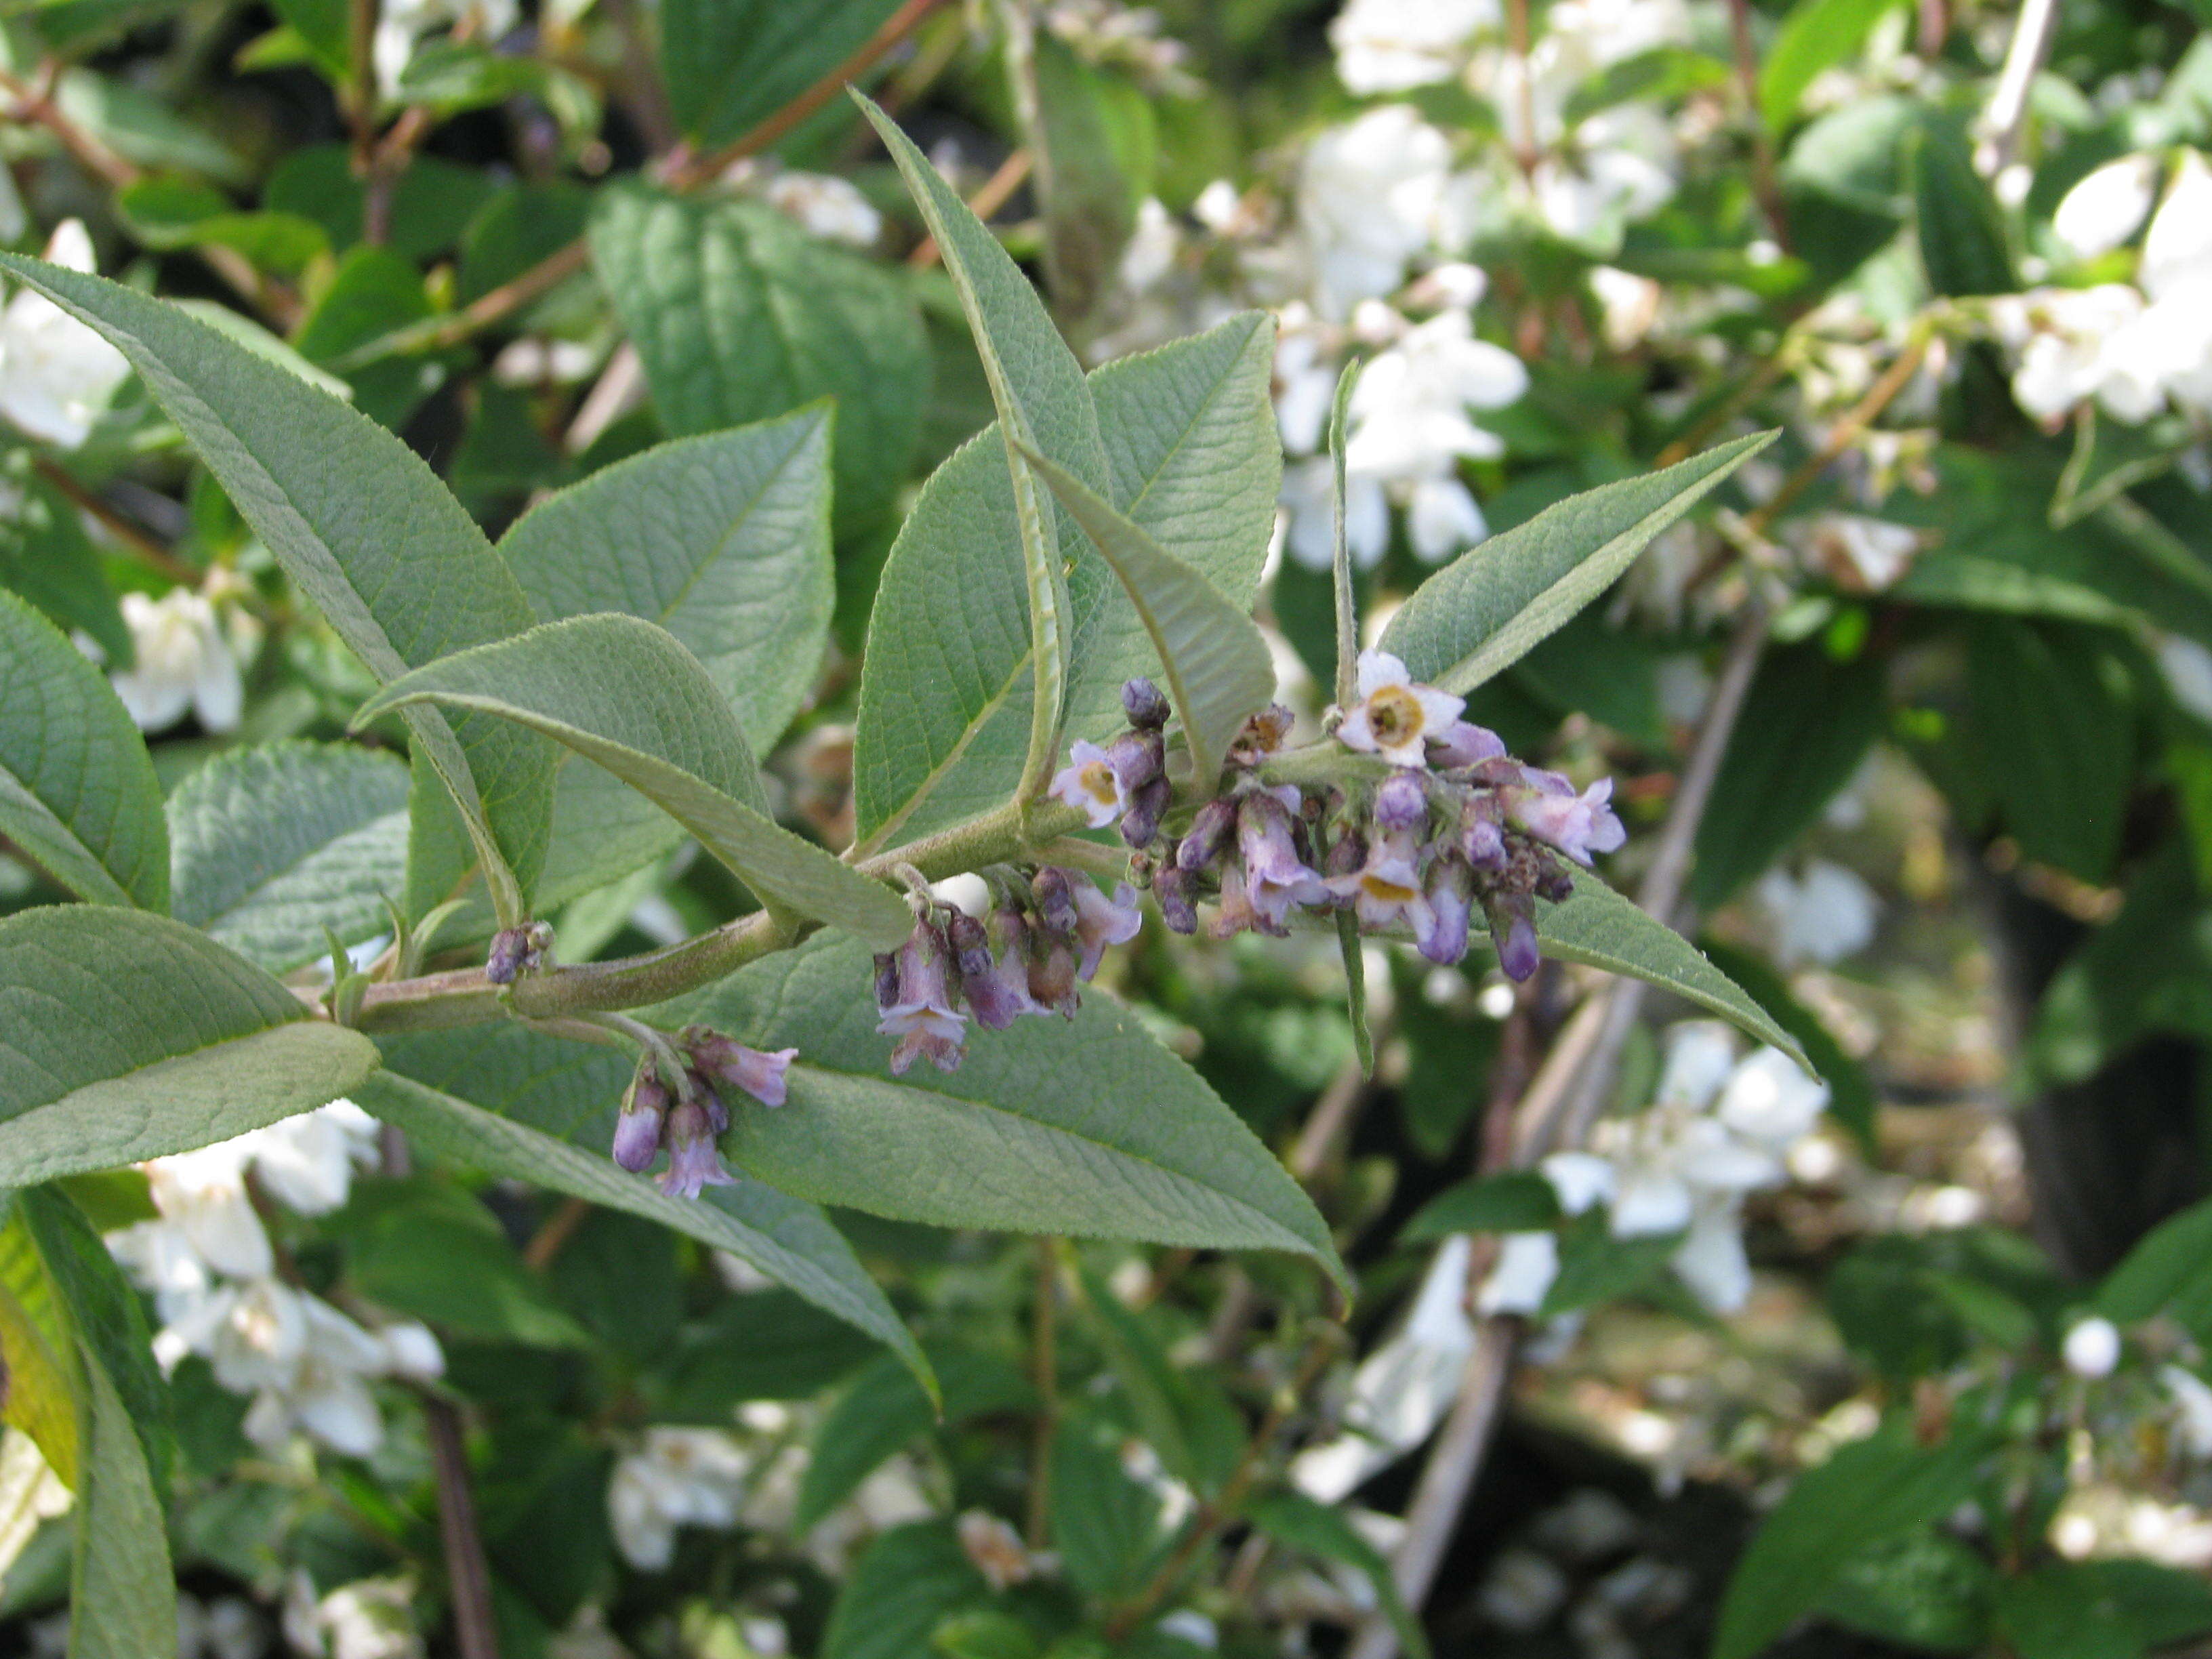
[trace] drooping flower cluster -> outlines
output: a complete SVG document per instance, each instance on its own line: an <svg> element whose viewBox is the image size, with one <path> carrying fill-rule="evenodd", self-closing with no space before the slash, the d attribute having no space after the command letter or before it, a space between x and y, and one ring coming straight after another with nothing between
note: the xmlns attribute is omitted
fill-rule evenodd
<svg viewBox="0 0 2212 1659"><path fill-rule="evenodd" d="M679 1085L672 1090L653 1053L645 1054L625 1094L612 1139L611 1155L620 1168L642 1174L666 1151L669 1163L657 1181L662 1191L672 1196L696 1200L706 1186L736 1184L721 1159L716 1141L732 1123L724 1092L735 1090L770 1108L782 1107L787 1097L787 1072L798 1050L762 1051L744 1046L704 1025L686 1026L674 1042L684 1067Z"/></svg>
<svg viewBox="0 0 2212 1659"><path fill-rule="evenodd" d="M1511 760L1496 733L1462 720L1463 699L1415 682L1400 659L1371 650L1359 658L1355 703L1330 712L1336 741L1347 750L1387 761L1395 769L1371 786L1269 784L1265 769L1291 727L1287 711L1273 708L1254 719L1232 753L1224 792L1196 810L1185 833L1140 848L1140 862L1171 930L1195 933L1200 897L1217 900L1211 934L1221 939L1245 930L1285 934L1292 909L1352 912L1364 933L1408 930L1425 956L1443 965L1458 962L1468 949L1471 918L1480 908L1509 975L1525 980L1536 967L1535 899L1564 900L1572 887L1563 858L1582 865L1622 845L1626 831L1609 807L1609 780L1578 793L1564 776Z"/></svg>
<svg viewBox="0 0 2212 1659"><path fill-rule="evenodd" d="M442 1372L442 1353L428 1328L410 1321L370 1328L325 1300L284 1281L247 1182L271 1201L307 1215L328 1213L346 1203L355 1167L374 1156L376 1125L359 1108L343 1099L319 1109L196 1152L153 1160L144 1166L158 1217L108 1235L108 1248L141 1287L152 1292L163 1326L153 1340L155 1356L167 1370L192 1353L206 1358L222 1386L254 1400L243 1426L255 1443L274 1449L298 1431L347 1455L368 1455L381 1443L384 1423L367 1382L376 1377L431 1379Z"/></svg>
<svg viewBox="0 0 2212 1659"><path fill-rule="evenodd" d="M1079 1003L1077 982L1092 978L1107 947L1133 939L1141 922L1133 887L1120 883L1110 898L1081 872L1047 866L1025 877L1018 872L992 872L985 878L995 902L988 921L933 899L921 908L913 934L897 951L877 957L878 1031L898 1038L889 1064L894 1075L903 1074L917 1058L927 1057L941 1072L955 1071L963 1057L969 1016L988 1030L1003 1030L1023 1015L1073 1014Z"/></svg>

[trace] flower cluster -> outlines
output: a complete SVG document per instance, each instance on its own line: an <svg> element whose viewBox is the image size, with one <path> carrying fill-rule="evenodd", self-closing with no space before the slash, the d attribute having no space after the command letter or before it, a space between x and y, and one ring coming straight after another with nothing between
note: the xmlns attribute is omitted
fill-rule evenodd
<svg viewBox="0 0 2212 1659"><path fill-rule="evenodd" d="M662 1191L672 1196L696 1200L706 1186L735 1184L717 1149L718 1137L730 1127L731 1116L722 1092L735 1090L770 1108L781 1107L787 1098L786 1073L799 1052L794 1047L769 1053L744 1046L704 1025L686 1026L674 1042L682 1070L673 1089L666 1080L659 1056L646 1052L625 1094L612 1139L611 1154L617 1164L633 1174L646 1171L665 1149L668 1164L657 1181Z"/></svg>
<svg viewBox="0 0 2212 1659"><path fill-rule="evenodd" d="M1446 965L1465 956L1473 914L1480 908L1508 975L1525 980L1538 963L1534 899L1564 900L1572 884L1560 857L1582 865L1622 845L1626 831L1609 808L1609 780L1578 793L1564 776L1511 760L1496 733L1462 720L1463 699L1413 681L1401 659L1379 650L1361 654L1354 704L1329 713L1336 742L1347 750L1376 757L1394 769L1371 786L1268 784L1264 774L1291 725L1288 712L1275 707L1255 717L1231 752L1228 787L1194 812L1184 834L1143 845L1139 860L1171 930L1197 932L1197 900L1213 896L1218 909L1209 931L1218 939L1248 930L1284 935L1292 910L1351 911L1364 933L1407 928L1428 959ZM1079 763L1060 775L1064 784L1080 774Z"/></svg>
<svg viewBox="0 0 2212 1659"><path fill-rule="evenodd" d="M203 1356L223 1388L254 1397L243 1427L256 1444L277 1448L297 1429L343 1454L365 1457L381 1444L384 1424L367 1381L380 1376L430 1379L443 1371L442 1354L430 1331L410 1321L371 1330L337 1307L278 1277L275 1254L248 1186L300 1214L325 1214L347 1202L355 1166L374 1156L376 1125L359 1108L342 1099L320 1109L199 1151L153 1160L144 1166L158 1217L109 1235L109 1249L142 1287L152 1292L163 1325L153 1340L155 1356L167 1370L191 1353Z"/></svg>
<svg viewBox="0 0 2212 1659"><path fill-rule="evenodd" d="M925 1055L942 1072L956 1070L964 1055L966 1023L970 1014L987 1029L1002 1031L1024 1015L1073 1014L1079 1003L1077 982L1092 978L1107 947L1133 939L1141 923L1134 890L1124 882L1109 898L1082 872L1048 865L1030 874L994 871L984 878L995 902L987 921L933 899L922 902L913 935L896 951L877 957L878 1031L898 1038L889 1065L896 1076Z"/></svg>

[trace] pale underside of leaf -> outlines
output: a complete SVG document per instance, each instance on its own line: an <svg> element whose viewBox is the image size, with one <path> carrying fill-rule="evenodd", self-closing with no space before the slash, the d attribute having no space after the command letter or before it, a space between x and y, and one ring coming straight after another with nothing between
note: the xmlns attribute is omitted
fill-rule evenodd
<svg viewBox="0 0 2212 1659"><path fill-rule="evenodd" d="M1272 657L1256 626L1197 571L1163 550L1147 533L1057 465L1042 456L1024 452L1065 510L1079 524L1121 583L1158 655L1193 761L1193 785L1201 799L1212 794L1223 759L1245 720L1270 700L1276 687Z"/></svg>
<svg viewBox="0 0 2212 1659"><path fill-rule="evenodd" d="M666 1197L647 1178L626 1173L605 1158L396 1074L386 1072L370 1081L357 1097L363 1109L404 1130L415 1146L483 1172L520 1179L657 1222L737 1256L815 1304L891 1347L933 1393L933 1380L915 1339L835 1228L813 1207L753 1182L710 1190L701 1200Z"/></svg>
<svg viewBox="0 0 2212 1659"><path fill-rule="evenodd" d="M76 1547L71 1574L70 1659L177 1659L179 1637L177 1598L167 1543L167 1528L137 1434L118 1393L88 1349L80 1344L80 1370L84 1387L82 1485L76 1510Z"/></svg>
<svg viewBox="0 0 2212 1659"><path fill-rule="evenodd" d="M1730 1021L1753 1037L1781 1049L1809 1072L1813 1070L1796 1040L1691 944L1590 872L1577 871L1572 896L1558 906L1538 902L1537 928L1544 952L1559 959L1628 975L1673 992Z"/></svg>
<svg viewBox="0 0 2212 1659"><path fill-rule="evenodd" d="M1774 439L1770 432L1733 441L1658 473L1627 479L1559 501L1521 526L1486 540L1426 581L1398 611L1383 632L1379 647L1405 660L1415 678L1462 695L1511 665L1607 588L1650 542Z"/></svg>

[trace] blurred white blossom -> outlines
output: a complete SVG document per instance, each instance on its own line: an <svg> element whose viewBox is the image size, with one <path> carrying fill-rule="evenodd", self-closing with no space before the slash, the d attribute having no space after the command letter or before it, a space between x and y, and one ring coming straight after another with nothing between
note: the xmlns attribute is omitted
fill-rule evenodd
<svg viewBox="0 0 2212 1659"><path fill-rule="evenodd" d="M1498 0L1349 0L1329 26L1339 77L1350 91L1361 94L1395 93L1451 79L1464 67L1470 41L1480 32L1497 29L1503 19Z"/></svg>
<svg viewBox="0 0 2212 1659"><path fill-rule="evenodd" d="M26 434L68 450L81 447L130 369L125 357L99 334L36 292L23 288L0 311L0 414ZM58 225L43 252L48 262L90 274L97 269L90 238L82 222L73 218Z"/></svg>
<svg viewBox="0 0 2212 1659"><path fill-rule="evenodd" d="M732 1433L706 1429L655 1427L648 1429L641 1445L618 1460L608 1488L608 1510L617 1545L630 1565L643 1571L662 1571L672 1561L676 1529L687 1524L726 1529L737 1524L747 1484L756 1465L753 1455Z"/></svg>
<svg viewBox="0 0 2212 1659"><path fill-rule="evenodd" d="M2077 258L2093 258L2123 245L2141 227L2151 210L2159 179L2159 165L2155 156L2141 153L2126 155L2096 167L2071 187L2061 200L2052 217L2052 233Z"/></svg>
<svg viewBox="0 0 2212 1659"><path fill-rule="evenodd" d="M167 729L191 711L206 732L219 734L235 730L242 715L243 687L240 669L211 602L203 593L179 586L157 599L138 591L125 593L119 602L121 616L132 637L133 666L112 672L110 679L126 710L142 731L155 732Z"/></svg>
<svg viewBox="0 0 2212 1659"><path fill-rule="evenodd" d="M1849 868L1825 860L1809 859L1797 875L1778 866L1764 874L1753 888L1752 897L1762 916L1765 934L1777 964L1787 969L1807 962L1829 963L1853 956L1872 941L1881 903L1870 885Z"/></svg>

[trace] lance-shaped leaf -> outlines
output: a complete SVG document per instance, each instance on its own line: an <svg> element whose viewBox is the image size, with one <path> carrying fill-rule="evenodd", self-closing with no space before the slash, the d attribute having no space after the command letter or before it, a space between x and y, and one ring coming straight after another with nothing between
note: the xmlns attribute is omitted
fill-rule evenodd
<svg viewBox="0 0 2212 1659"><path fill-rule="evenodd" d="M1268 702L1276 686L1272 656L1256 625L1195 569L1164 550L1147 533L1062 467L1031 449L1022 453L1047 483L1064 510L1079 525L1119 579L1158 655L1171 702L1181 719L1192 759L1194 786L1201 797L1210 796L1229 747L1247 719Z"/></svg>
<svg viewBox="0 0 2212 1659"><path fill-rule="evenodd" d="M1109 488L1109 471L1094 404L1078 362L1053 325L1041 299L998 241L890 118L863 94L853 94L891 154L933 235L961 298L992 391L1012 478L1028 592L1035 694L1021 790L1025 798L1040 792L1056 757L1071 659L1072 621L1063 550L1056 545L1054 517L1018 452L1027 447L1052 457L1094 491Z"/></svg>
<svg viewBox="0 0 2212 1659"><path fill-rule="evenodd" d="M88 1343L80 1342L82 1477L74 1516L76 1547L70 1577L70 1659L174 1659L178 1652L178 1607L165 1517L131 1413Z"/></svg>
<svg viewBox="0 0 2212 1659"><path fill-rule="evenodd" d="M514 638L455 654L404 676L377 694L356 714L356 726L393 707L426 700L500 716L538 731L611 772L667 811L765 901L845 929L884 950L901 943L912 931L912 915L893 890L778 825L767 815L756 765L727 702L695 658L664 629L632 617L600 614L545 624Z"/></svg>
<svg viewBox="0 0 2212 1659"><path fill-rule="evenodd" d="M13 1208L0 1230L0 1361L6 1366L7 1387L0 1400L0 1419L31 1437L47 1465L64 1485L76 1492L82 1480L78 1376L76 1345L58 1292L38 1249L27 1221Z"/></svg>
<svg viewBox="0 0 2212 1659"><path fill-rule="evenodd" d="M1686 940L1587 871L1577 870L1572 895L1559 905L1539 901L1536 926L1544 952L1559 959L1626 974L1670 991L1725 1018L1756 1039L1784 1051L1808 1071L1812 1069L1799 1043L1769 1014Z"/></svg>
<svg viewBox="0 0 2212 1659"><path fill-rule="evenodd" d="M221 754L185 779L169 800L176 915L271 972L283 973L327 955L329 933L349 945L370 939L390 925L384 902L404 890L408 828L409 768L393 755L351 745L289 742Z"/></svg>
<svg viewBox="0 0 2212 1659"><path fill-rule="evenodd" d="M356 1087L378 1062L374 1044L355 1030L308 1018L303 1005L272 977L191 927L142 912L85 906L36 908L0 920L0 1185L13 1187L191 1150L322 1105Z"/></svg>
<svg viewBox="0 0 2212 1659"><path fill-rule="evenodd" d="M1737 440L1654 474L1608 484L1557 503L1525 523L1483 542L1426 581L1402 606L1382 633L1380 647L1402 659L1417 678L1462 695L1510 666L1608 587L1649 543L1773 439L1765 433Z"/></svg>
<svg viewBox="0 0 2212 1659"><path fill-rule="evenodd" d="M122 350L258 536L357 655L381 681L453 651L521 631L532 619L520 589L476 525L426 465L397 437L347 405L173 307L97 277L0 252L0 265L107 338ZM416 740L454 795L500 914L519 918L548 840L554 752L540 738L500 722L464 720L451 727L435 709L415 709L408 718Z"/></svg>
<svg viewBox="0 0 2212 1659"><path fill-rule="evenodd" d="M826 939L752 965L667 1012L672 1018L703 1020L757 1048L798 1047L785 1108L739 1113L723 1146L735 1164L783 1190L817 1200L935 1224L1146 1241L1200 1248L1281 1249L1309 1255L1345 1282L1325 1222L1270 1152L1192 1069L1159 1044L1129 1012L1094 991L1073 1019L1025 1018L1004 1032L973 1031L965 1061L949 1075L920 1065L899 1079L888 1073L891 1039L877 1034L871 961L855 943Z"/></svg>
<svg viewBox="0 0 2212 1659"><path fill-rule="evenodd" d="M106 681L51 623L12 593L0 595L0 831L72 893L92 902L164 910L169 904L169 855L161 793L145 744Z"/></svg>
<svg viewBox="0 0 2212 1659"><path fill-rule="evenodd" d="M621 1170L611 1159L404 1077L386 1072L371 1080L356 1096L363 1109L404 1130L414 1146L486 1173L519 1179L655 1221L735 1255L817 1306L891 1347L934 1395L934 1377L915 1340L840 1234L814 1206L751 1181L711 1189L698 1201L663 1195L650 1180Z"/></svg>

